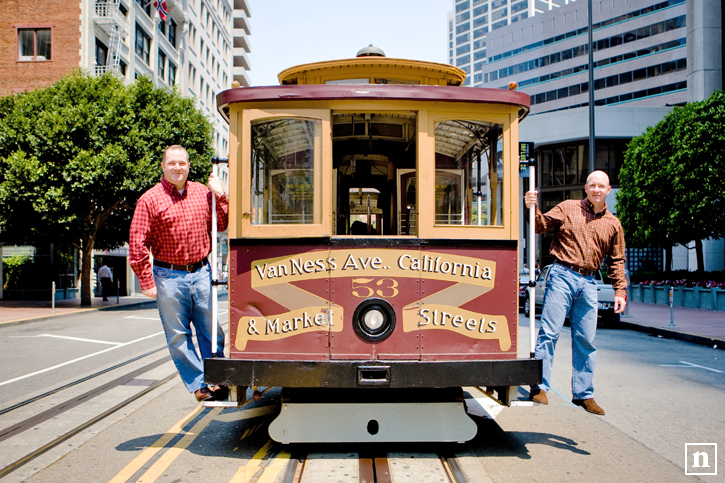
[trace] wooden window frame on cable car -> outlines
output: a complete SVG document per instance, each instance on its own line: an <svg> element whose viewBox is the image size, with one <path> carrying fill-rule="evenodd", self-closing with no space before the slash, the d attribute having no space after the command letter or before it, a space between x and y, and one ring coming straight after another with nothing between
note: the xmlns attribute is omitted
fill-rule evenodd
<svg viewBox="0 0 725 483"><path fill-rule="evenodd" d="M378 109L367 106L352 110L345 106L316 109L233 109L230 118L230 133L241 132L240 142L231 144L230 161L230 202L232 207L241 207L231 211L229 231L230 238L300 238L333 236L333 202L332 129L332 113L345 111L394 112L410 112L410 109L394 109L379 104ZM506 106L485 103L485 115L476 115L470 104L447 104L444 110L439 102L431 109L418 109L416 127L416 180L417 232L411 236L426 239L518 239L518 161L512 166L512 153L518 152L510 139L517 137L519 117ZM435 197L420 194L435 192L435 130L437 122L449 120L482 121L501 125L503 155L502 224L493 226L457 225L435 225ZM283 117L315 122L314 151L313 222L305 224L252 224L252 150L252 122L262 120L282 119ZM407 235L389 235L393 237L410 237Z"/></svg>

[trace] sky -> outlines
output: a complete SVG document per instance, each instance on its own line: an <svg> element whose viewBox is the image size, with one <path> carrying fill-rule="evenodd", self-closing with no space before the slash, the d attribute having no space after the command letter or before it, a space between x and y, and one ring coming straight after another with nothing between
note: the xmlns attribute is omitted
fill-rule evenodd
<svg viewBox="0 0 725 483"><path fill-rule="evenodd" d="M388 57L447 63L447 13L453 9L453 0L250 0L251 17L249 21L251 33L249 39L251 51L249 58L251 66L249 73L252 86L279 85L277 74L290 67L302 64L355 57L360 49L371 44L382 49Z"/></svg>

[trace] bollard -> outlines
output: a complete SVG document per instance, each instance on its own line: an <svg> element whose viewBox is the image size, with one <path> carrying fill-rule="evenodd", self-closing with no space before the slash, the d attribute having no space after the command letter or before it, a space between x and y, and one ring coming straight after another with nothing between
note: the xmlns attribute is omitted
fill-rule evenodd
<svg viewBox="0 0 725 483"><path fill-rule="evenodd" d="M54 315L55 311L55 283L54 281L52 282L51 299L52 312Z"/></svg>
<svg viewBox="0 0 725 483"><path fill-rule="evenodd" d="M669 292L670 317L670 323L667 327L675 327L674 318L674 312L673 295L674 291L673 287L670 287Z"/></svg>
<svg viewBox="0 0 725 483"><path fill-rule="evenodd" d="M117 304L121 303L120 302L120 281L121 280L117 279L117 284L116 282L117 288L116 286Z"/></svg>

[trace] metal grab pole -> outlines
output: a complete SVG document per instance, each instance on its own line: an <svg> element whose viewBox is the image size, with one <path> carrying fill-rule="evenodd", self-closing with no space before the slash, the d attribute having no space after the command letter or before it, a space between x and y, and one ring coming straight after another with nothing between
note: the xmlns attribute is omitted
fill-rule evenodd
<svg viewBox="0 0 725 483"><path fill-rule="evenodd" d="M530 357L535 359L535 345L536 341L535 332L535 314L536 310L535 297L536 288L535 287L536 274L535 267L535 248L536 244L535 231L535 206L533 203L529 208L529 254L528 258L529 264L529 302L530 312L529 316L530 350ZM532 159L529 166L529 191L535 191L535 166Z"/></svg>
<svg viewBox="0 0 725 483"><path fill-rule="evenodd" d="M216 196L212 191L211 195L212 205L212 248L211 252L212 304L212 357L215 357L218 349L217 339L218 335L218 289L216 283L218 281L217 266L217 225L216 202ZM217 177L218 158L212 158L213 168L213 174Z"/></svg>

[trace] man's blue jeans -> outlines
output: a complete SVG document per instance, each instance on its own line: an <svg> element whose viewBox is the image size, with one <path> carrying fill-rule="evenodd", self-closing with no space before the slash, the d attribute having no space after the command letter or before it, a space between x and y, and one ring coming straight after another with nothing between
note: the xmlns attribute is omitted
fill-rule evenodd
<svg viewBox="0 0 725 483"><path fill-rule="evenodd" d="M536 347L536 358L543 360L543 381L539 388L547 392L551 387L551 376L555 347L565 320L568 313L571 323L572 353L572 389L573 399L587 399L593 396L593 376L596 358L596 349L593 344L597 323L597 282L594 276L583 276L558 264L553 264L547 277L541 319L541 324Z"/></svg>
<svg viewBox="0 0 725 483"><path fill-rule="evenodd" d="M218 323L212 320L211 269L208 264L193 273L153 266L153 275L157 290L157 304L164 329L170 354L182 380L190 393L206 386L203 375L203 359L212 357L211 349L212 323ZM223 357L224 343L224 333L220 326L218 332L216 357ZM201 355L201 360L194 347L191 328L193 323Z"/></svg>

